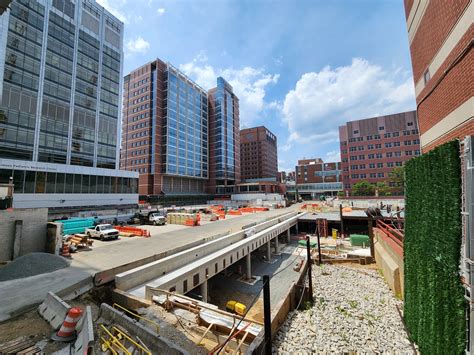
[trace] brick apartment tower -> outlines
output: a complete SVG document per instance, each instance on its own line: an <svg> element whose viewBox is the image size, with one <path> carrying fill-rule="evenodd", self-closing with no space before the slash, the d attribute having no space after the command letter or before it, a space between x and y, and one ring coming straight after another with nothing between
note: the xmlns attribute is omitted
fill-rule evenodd
<svg viewBox="0 0 474 355"><path fill-rule="evenodd" d="M240 155L240 140L239 99L233 92L232 86L226 81L222 77L218 77L216 87L208 91L209 113L209 179L207 190L209 194L228 195L237 191L236 185L240 182L240 166L241 162Z"/></svg>
<svg viewBox="0 0 474 355"><path fill-rule="evenodd" d="M333 196L342 190L342 185L341 162L330 162L324 163L322 159L318 158L306 159L298 160L298 164L295 168L295 176L298 193L303 199L315 199L322 195L329 195Z"/></svg>
<svg viewBox="0 0 474 355"><path fill-rule="evenodd" d="M208 124L207 93L178 70L169 64L157 59L133 71L124 78L122 141L120 168L139 172L139 192L140 196L181 195L205 194L205 185L208 178Z"/></svg>
<svg viewBox="0 0 474 355"><path fill-rule="evenodd" d="M404 162L411 158L420 154L420 144L416 110L407 112L347 122L344 126L339 127L340 148L343 174L344 191L349 192L354 184L362 180L372 183L385 182L389 179L389 174L394 168L403 166Z"/></svg>
<svg viewBox="0 0 474 355"><path fill-rule="evenodd" d="M240 130L241 172L241 176L243 180L250 179L263 179L268 178L273 180L277 179L278 171L277 148L277 137L264 126L244 129Z"/></svg>
<svg viewBox="0 0 474 355"><path fill-rule="evenodd" d="M422 151L426 152L436 146L456 138L462 139L468 135L474 135L474 53L472 49L474 41L474 2L470 0L459 0L451 1L437 0L433 1L423 0L404 0L415 87Z"/></svg>

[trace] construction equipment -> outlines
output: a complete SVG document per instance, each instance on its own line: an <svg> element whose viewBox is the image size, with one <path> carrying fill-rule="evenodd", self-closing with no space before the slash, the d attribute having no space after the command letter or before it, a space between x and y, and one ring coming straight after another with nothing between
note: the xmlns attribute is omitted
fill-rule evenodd
<svg viewBox="0 0 474 355"><path fill-rule="evenodd" d="M231 300L226 303L226 310L230 312L238 314L242 316L244 316L246 311L246 306L243 304L233 300Z"/></svg>

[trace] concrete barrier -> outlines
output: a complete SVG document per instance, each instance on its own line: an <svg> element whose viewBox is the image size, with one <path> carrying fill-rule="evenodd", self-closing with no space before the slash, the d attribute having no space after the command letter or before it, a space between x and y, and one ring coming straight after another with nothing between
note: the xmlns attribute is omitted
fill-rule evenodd
<svg viewBox="0 0 474 355"><path fill-rule="evenodd" d="M131 334L140 338L154 354L167 354L171 355L178 354L188 354L190 353L177 346L154 331L129 317L125 314L106 304L102 303L100 307L100 318L107 323L110 324L118 325L126 329Z"/></svg>
<svg viewBox="0 0 474 355"><path fill-rule="evenodd" d="M389 286L397 297L403 298L404 290L404 273L403 252L403 248L399 246L395 243L379 229L374 228L375 248L374 247L375 254L375 259L378 267L382 272L384 278Z"/></svg>
<svg viewBox="0 0 474 355"><path fill-rule="evenodd" d="M41 316L55 329L53 330L58 330L66 317L67 313L71 306L65 302L60 298L52 292L48 292L46 297L42 304L38 307L38 311Z"/></svg>
<svg viewBox="0 0 474 355"><path fill-rule="evenodd" d="M72 354L93 354L94 344L94 330L92 320L92 312L90 306L86 306L86 310L84 315L78 325L78 335L73 348Z"/></svg>

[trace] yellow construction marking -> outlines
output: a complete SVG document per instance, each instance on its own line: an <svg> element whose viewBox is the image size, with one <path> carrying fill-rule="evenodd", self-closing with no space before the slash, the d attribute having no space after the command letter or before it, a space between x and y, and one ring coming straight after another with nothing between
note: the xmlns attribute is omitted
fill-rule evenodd
<svg viewBox="0 0 474 355"><path fill-rule="evenodd" d="M131 311L116 303L114 303L113 306L114 308L118 308L117 307L126 312L140 319L142 319L152 324L156 327L156 332L159 333L159 324L151 320L141 316Z"/></svg>
<svg viewBox="0 0 474 355"><path fill-rule="evenodd" d="M130 355L132 355L131 354L125 346L121 343L120 343L119 339L116 338L103 324L100 324L101 328L105 331L110 338L109 341L112 340L111 343L113 345L117 346L124 351L125 354ZM110 350L110 347L109 348Z"/></svg>
<svg viewBox="0 0 474 355"><path fill-rule="evenodd" d="M140 354L143 352L148 355L152 355L152 353L147 349L138 343L136 342L126 334L116 327L112 325L112 329L116 332L122 337L130 341L133 345L140 350Z"/></svg>
<svg viewBox="0 0 474 355"><path fill-rule="evenodd" d="M110 350L114 355L118 355L118 354L111 346L110 342L105 339L102 336L101 339L102 343L103 341L101 348L103 352L107 352L105 351Z"/></svg>

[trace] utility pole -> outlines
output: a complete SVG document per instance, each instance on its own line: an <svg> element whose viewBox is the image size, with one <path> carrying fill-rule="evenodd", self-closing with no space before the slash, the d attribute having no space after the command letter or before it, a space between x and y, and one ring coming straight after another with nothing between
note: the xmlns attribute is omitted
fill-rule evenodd
<svg viewBox="0 0 474 355"><path fill-rule="evenodd" d="M368 229L370 248L370 253L372 260L373 263L375 259L374 243L373 224L373 218L369 216L368 223Z"/></svg>
<svg viewBox="0 0 474 355"><path fill-rule="evenodd" d="M318 247L318 262L320 266L322 263L321 249L320 244L320 233L318 224L317 223L316 231Z"/></svg>
<svg viewBox="0 0 474 355"><path fill-rule="evenodd" d="M264 312L264 328L265 350L265 355L272 355L272 346L271 323L271 317L270 294L270 279L268 275L263 275L263 290Z"/></svg>
<svg viewBox="0 0 474 355"><path fill-rule="evenodd" d="M312 275L312 264L310 246L310 237L308 236L306 237L307 247L307 258L308 268L309 288L309 298L312 305L314 304L313 294Z"/></svg>
<svg viewBox="0 0 474 355"><path fill-rule="evenodd" d="M345 234L344 232L343 215L342 209L342 204L340 204L340 230L341 228L340 233L341 238L343 238Z"/></svg>

